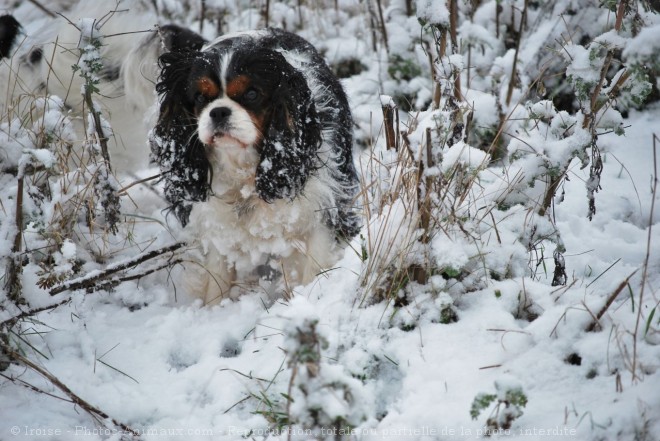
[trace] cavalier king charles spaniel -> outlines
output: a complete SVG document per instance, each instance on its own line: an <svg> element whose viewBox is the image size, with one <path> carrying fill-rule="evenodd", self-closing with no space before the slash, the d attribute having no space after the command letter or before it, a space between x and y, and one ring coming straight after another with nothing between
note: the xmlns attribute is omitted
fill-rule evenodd
<svg viewBox="0 0 660 441"><path fill-rule="evenodd" d="M187 290L208 304L227 298L234 298L247 289L263 288L271 297L280 296L296 285L309 283L317 274L335 263L346 243L359 232L360 220L354 208L359 186L352 154L352 119L345 92L321 56L311 44L297 35L281 30L269 29L224 35L198 48L182 46L160 56L161 73L156 88L160 98L160 110L157 123L150 135L152 155L163 171L166 199L195 246L195 256L184 272Z"/></svg>

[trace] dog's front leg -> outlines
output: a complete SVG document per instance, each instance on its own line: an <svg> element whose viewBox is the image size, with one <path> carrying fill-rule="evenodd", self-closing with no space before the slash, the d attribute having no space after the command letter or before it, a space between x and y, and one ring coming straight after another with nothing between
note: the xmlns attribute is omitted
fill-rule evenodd
<svg viewBox="0 0 660 441"><path fill-rule="evenodd" d="M191 265L187 265L185 276L186 285L186 289L190 296L201 298L205 305L211 305L219 303L222 299L230 297L230 291L234 283L236 276L233 266L228 265L225 258L215 253L210 253L199 259L194 259Z"/></svg>

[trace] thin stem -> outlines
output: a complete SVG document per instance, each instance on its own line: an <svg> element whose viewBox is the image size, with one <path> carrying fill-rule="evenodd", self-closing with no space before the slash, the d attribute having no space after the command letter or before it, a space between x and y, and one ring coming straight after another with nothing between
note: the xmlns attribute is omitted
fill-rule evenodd
<svg viewBox="0 0 660 441"><path fill-rule="evenodd" d="M105 279L114 274L134 267L146 261L166 253L175 251L186 245L182 241L168 246L142 254L136 257L109 267L102 271L92 274L88 276L76 279L55 287L50 290L50 295L53 296L68 290L75 290L90 287L94 285L100 280Z"/></svg>
<svg viewBox="0 0 660 441"><path fill-rule="evenodd" d="M648 270L650 255L653 224L653 216L655 204L655 200L657 195L658 174L657 161L657 145L656 143L659 139L654 133L653 138L653 159L654 173L651 203L649 218L649 225L647 239L646 255L644 260L642 277L639 297L638 302L638 308L635 326L633 336L633 349L632 372L632 381L639 379L636 374L637 362L637 348L638 334L642 318L643 305L643 301L648 274Z"/></svg>
<svg viewBox="0 0 660 441"><path fill-rule="evenodd" d="M76 394L57 378L45 369L37 365L33 362L17 352L0 340L0 347L3 351L10 359L15 361L36 372L46 379L66 395L67 395L72 402L87 412L96 420L102 424L104 420L113 422L112 424L131 436L135 440L140 439L138 432L128 426L109 417L109 415L92 405Z"/></svg>
<svg viewBox="0 0 660 441"><path fill-rule="evenodd" d="M525 0L520 22L518 36L517 36L515 52L512 67L511 75L507 92L506 101L506 105L509 106L511 101L513 91L516 77L516 72L520 47L520 43L522 39L522 35L527 16L528 0Z"/></svg>

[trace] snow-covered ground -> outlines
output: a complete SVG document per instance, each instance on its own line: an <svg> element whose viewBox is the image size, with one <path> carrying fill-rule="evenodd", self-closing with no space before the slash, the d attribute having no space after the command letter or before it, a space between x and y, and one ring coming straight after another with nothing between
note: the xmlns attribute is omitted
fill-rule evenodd
<svg viewBox="0 0 660 441"><path fill-rule="evenodd" d="M438 232L432 242L433 262L446 268L467 269L475 254L483 254L483 262L500 273L468 284L469 275L432 276L429 286L407 285L407 302L366 301L365 272L371 267L360 250L373 251L369 233L407 220L407 214L392 203L391 217L373 215L360 236L348 247L342 260L307 287L295 287L293 299L271 303L258 291L213 307L203 307L175 288L177 268L118 285L113 291L65 292L53 297L37 286L40 267L30 262L23 268L24 311L71 299L68 303L26 319L8 334L13 347L113 420L96 420L33 369L15 363L0 373L0 440L92 440L122 439L121 423L138 432L143 440L271 440L312 439L302 429L306 422L339 415L347 424L325 428L324 436L348 430L354 440L442 440L483 438L494 402L474 420L469 413L476 396L521 389L528 401L510 428L492 435L502 439L657 440L660 434L660 312L652 316L660 301L660 199L656 194L655 213L651 213L654 170L654 135L660 135L660 107L657 103L628 115L625 136L602 134L598 140L604 163L596 215L589 222L584 184L590 174L574 160L563 188L564 200L555 205L554 220L566 250L567 286L551 286L554 264L547 240L530 252L518 242L532 223L532 213L523 206L493 211L493 229L482 232L480 241L471 241L456 231ZM328 58L355 55L369 68L345 81L361 140L375 140L371 151L361 150L357 160L366 180L375 175L367 170L373 158L389 158L380 129L383 64L366 43L366 19L358 14L364 5L346 0L334 17L312 16L301 34L326 50ZM144 186L134 186L122 209L130 218L130 240L110 239L109 262L119 262L147 250L174 243L181 233L173 216L166 215L160 194ZM320 341L319 376L289 362L300 344L298 331L311 328ZM6 174L1 176L2 210L10 219L17 178ZM495 188L505 180L501 165L480 171L482 188ZM416 18L391 22L391 47L399 44L397 31L415 33ZM278 3L271 5L275 23L296 21L295 10ZM257 20L257 10L234 12L238 18L230 23L235 29ZM489 99L476 97L476 120L492 119ZM0 323L21 312L1 294ZM610 296L620 291L594 331L585 331ZM285 408L296 425L280 430L271 422ZM482 162L461 156L465 151L445 154L445 161ZM430 99L430 88L412 85L421 100ZM448 304L455 310L457 321L440 319ZM640 303L645 257L650 250L643 299ZM9 254L12 237L1 237L3 257ZM104 265L87 261L81 273L102 269ZM70 260L77 250L63 247L60 258ZM20 12L25 17L38 15L24 4ZM545 261L536 267L536 259L543 246ZM158 170L138 170L138 176L150 176ZM314 29L325 29L326 36L314 35ZM307 390L301 394L298 387L304 380ZM622 290L619 285L635 272Z"/></svg>

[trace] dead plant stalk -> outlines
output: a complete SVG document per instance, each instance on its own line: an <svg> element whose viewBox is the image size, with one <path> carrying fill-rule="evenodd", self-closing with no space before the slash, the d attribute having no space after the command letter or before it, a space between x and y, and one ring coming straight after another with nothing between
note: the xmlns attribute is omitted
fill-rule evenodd
<svg viewBox="0 0 660 441"><path fill-rule="evenodd" d="M119 422L98 408L94 406L76 394L60 380L44 368L36 364L11 348L0 340L0 347L9 358L37 373L46 379L62 392L77 406L81 408L101 424L110 421L116 428L120 428L123 433L130 436L133 441L140 439L139 433L135 430L125 424ZM127 439L123 435L121 439Z"/></svg>
<svg viewBox="0 0 660 441"><path fill-rule="evenodd" d="M649 222L646 252L643 266L643 270L640 290L638 302L638 308L633 336L632 378L633 382L640 379L637 376L637 346L640 327L642 320L643 302L645 290L648 278L648 270L651 247L654 208L657 194L658 175L657 160L657 141L660 140L654 133L653 138L653 182L650 212L649 217Z"/></svg>

